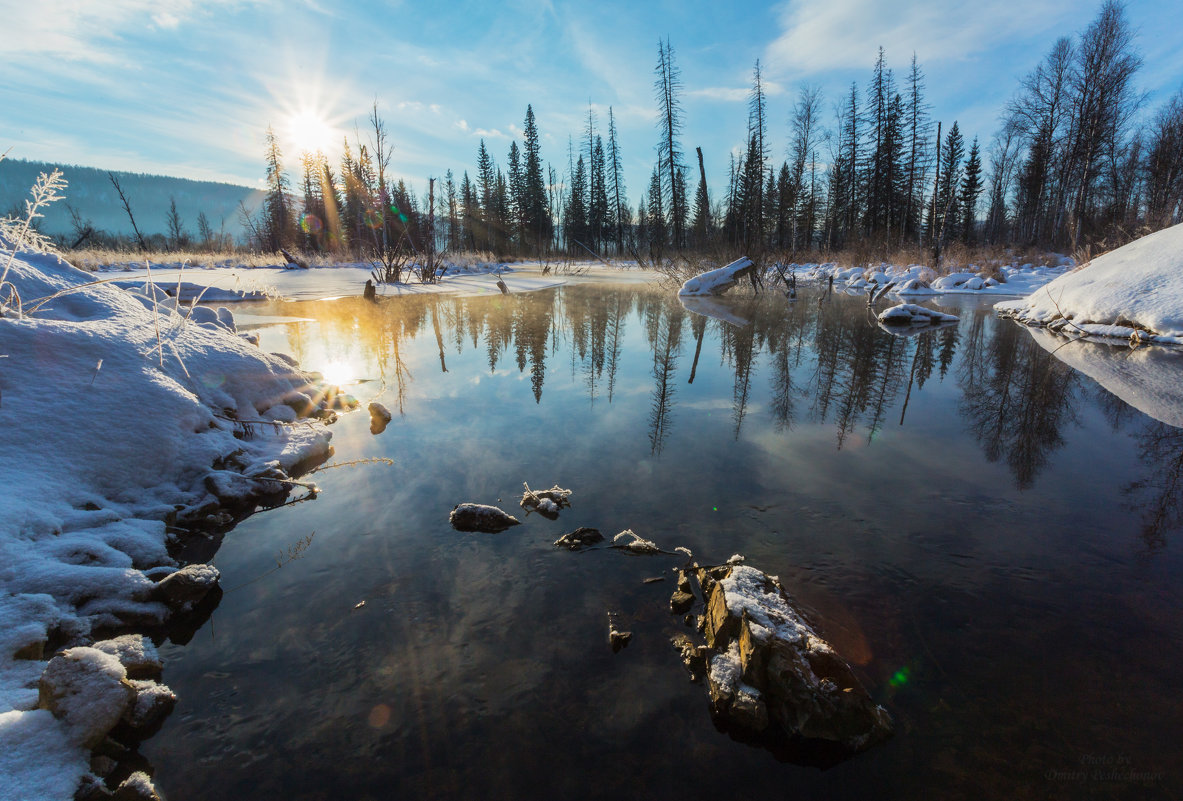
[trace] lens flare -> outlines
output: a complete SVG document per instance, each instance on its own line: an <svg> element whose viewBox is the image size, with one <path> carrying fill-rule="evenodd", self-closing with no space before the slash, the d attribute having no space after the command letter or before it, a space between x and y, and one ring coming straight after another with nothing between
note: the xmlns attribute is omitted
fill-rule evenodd
<svg viewBox="0 0 1183 801"><path fill-rule="evenodd" d="M320 233L323 229L323 223L318 216L310 212L305 212L300 219L300 227L305 233L314 234Z"/></svg>

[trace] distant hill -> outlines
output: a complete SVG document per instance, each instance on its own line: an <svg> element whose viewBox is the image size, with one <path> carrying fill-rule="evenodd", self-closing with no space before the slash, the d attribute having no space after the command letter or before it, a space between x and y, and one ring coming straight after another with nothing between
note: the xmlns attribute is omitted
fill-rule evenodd
<svg viewBox="0 0 1183 801"><path fill-rule="evenodd" d="M166 232L170 198L175 198L178 211L187 232L196 237L198 215L204 212L215 234L224 224L224 232L238 239L242 232L239 211L240 201L253 212L258 206L264 193L259 190L232 184L117 171L113 171L128 198L137 224L144 236ZM0 217L16 213L23 215L25 199L40 173L60 168L68 182L64 200L50 206L39 226L46 235L67 234L72 231L68 204L97 229L114 234L131 235L131 226L106 171L94 168L6 158L0 162Z"/></svg>

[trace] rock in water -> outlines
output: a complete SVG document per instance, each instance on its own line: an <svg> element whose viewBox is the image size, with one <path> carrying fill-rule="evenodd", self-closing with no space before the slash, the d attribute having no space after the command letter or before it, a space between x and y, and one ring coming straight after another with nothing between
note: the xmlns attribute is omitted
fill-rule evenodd
<svg viewBox="0 0 1183 801"><path fill-rule="evenodd" d="M456 530L468 532L473 531L491 533L495 533L503 531L514 525L519 525L520 521L497 507L472 503L463 503L456 506L451 512L449 518L451 524Z"/></svg>
<svg viewBox="0 0 1183 801"><path fill-rule="evenodd" d="M706 599L705 632L708 649L708 680L713 712L722 720L751 733L833 742L854 753L890 737L893 725L887 711L874 703L844 660L804 621L777 580L754 568L735 564L724 569L699 570L699 579Z"/></svg>
<svg viewBox="0 0 1183 801"><path fill-rule="evenodd" d="M173 610L189 611L201 601L218 583L221 574L214 566L205 564L191 564L166 576L153 587L152 599L162 601Z"/></svg>
<svg viewBox="0 0 1183 801"><path fill-rule="evenodd" d="M386 407L377 402L371 402L368 406L368 410L371 418L370 429L372 434L376 435L383 432L392 419L392 415Z"/></svg>
<svg viewBox="0 0 1183 801"><path fill-rule="evenodd" d="M555 546L563 547L573 551L579 550L584 547L603 541L604 537L598 529L587 527L579 527L575 531L565 534L554 542Z"/></svg>

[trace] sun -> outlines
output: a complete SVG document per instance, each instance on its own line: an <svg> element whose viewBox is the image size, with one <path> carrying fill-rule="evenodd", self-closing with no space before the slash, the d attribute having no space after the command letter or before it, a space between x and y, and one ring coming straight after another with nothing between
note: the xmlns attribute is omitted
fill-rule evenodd
<svg viewBox="0 0 1183 801"><path fill-rule="evenodd" d="M288 137L297 152L304 152L313 153L317 151L324 152L330 150L337 138L337 133L324 116L314 111L306 109L296 112L289 117L286 125Z"/></svg>
<svg viewBox="0 0 1183 801"><path fill-rule="evenodd" d="M335 386L341 386L355 382L358 376L357 366L349 361L341 360L333 360L323 365L321 372L326 383Z"/></svg>

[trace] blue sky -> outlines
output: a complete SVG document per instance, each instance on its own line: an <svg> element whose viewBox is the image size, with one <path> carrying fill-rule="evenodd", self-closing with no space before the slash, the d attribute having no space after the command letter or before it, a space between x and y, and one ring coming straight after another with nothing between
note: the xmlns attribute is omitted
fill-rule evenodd
<svg viewBox="0 0 1183 801"><path fill-rule="evenodd" d="M754 61L762 59L774 159L786 157L790 109L801 84L817 84L823 89L823 122L832 127L834 105L852 80L865 87L880 45L901 80L915 51L925 72L934 119L958 120L967 140L992 136L1001 107L1058 36L1074 34L1091 22L1101 3L1063 0L791 0L787 2L658 2L515 0L506 3L295 0L0 0L0 147L12 157L258 185L263 175L263 135L269 123L279 133L293 168L299 139L329 138L334 152L341 136L361 129L375 99L395 145L393 168L422 192L428 176L472 170L480 137L503 166L511 137L519 137L527 102L535 108L546 160L565 170L568 135L578 142L591 102L606 139L607 107L613 107L621 137L630 202L636 203L651 168L657 137L652 83L658 39L668 36L683 74L684 152L702 145L713 194L722 190L729 152L742 146L746 128L746 102ZM1177 0L1131 0L1126 8L1146 64L1136 79L1151 111L1183 85L1183 26L1177 25Z"/></svg>

